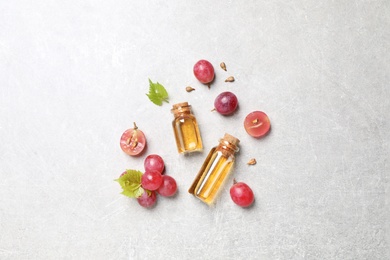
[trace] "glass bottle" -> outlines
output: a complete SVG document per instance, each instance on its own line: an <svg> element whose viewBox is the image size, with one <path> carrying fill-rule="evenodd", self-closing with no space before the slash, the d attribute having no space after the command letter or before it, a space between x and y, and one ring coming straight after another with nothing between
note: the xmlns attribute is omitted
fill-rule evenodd
<svg viewBox="0 0 390 260"><path fill-rule="evenodd" d="M192 185L188 191L195 196L207 204L212 204L217 196L220 189L221 189L231 170L235 160L235 153L239 151L238 145L240 140L226 133L219 141L219 145L211 149L199 172Z"/></svg>
<svg viewBox="0 0 390 260"><path fill-rule="evenodd" d="M174 115L174 119L172 123L173 129L177 147L179 153L185 153L197 151L202 151L203 147L199 129L196 118L194 116L191 111L191 106L186 102L174 104L171 111Z"/></svg>

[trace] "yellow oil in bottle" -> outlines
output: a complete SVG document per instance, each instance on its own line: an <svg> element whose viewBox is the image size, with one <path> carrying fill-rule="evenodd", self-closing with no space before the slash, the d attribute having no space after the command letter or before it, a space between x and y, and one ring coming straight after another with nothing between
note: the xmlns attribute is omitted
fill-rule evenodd
<svg viewBox="0 0 390 260"><path fill-rule="evenodd" d="M190 193L204 202L208 204L212 204L215 200L224 183L232 169L235 159L234 153L238 151L238 146L239 140L231 135L225 134L224 138L220 140L220 144L216 147L212 148L208 155L199 172L192 185L189 190Z"/></svg>
<svg viewBox="0 0 390 260"><path fill-rule="evenodd" d="M184 153L196 151L202 151L203 147L201 138L198 124L196 119L191 112L190 105L186 102L182 103L176 104L173 107L172 111L175 117L172 123L175 138L177 147L179 153Z"/></svg>

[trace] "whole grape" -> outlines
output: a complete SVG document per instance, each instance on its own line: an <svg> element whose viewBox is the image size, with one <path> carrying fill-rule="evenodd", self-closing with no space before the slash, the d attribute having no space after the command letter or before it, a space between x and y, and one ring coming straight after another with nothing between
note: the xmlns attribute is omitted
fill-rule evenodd
<svg viewBox="0 0 390 260"><path fill-rule="evenodd" d="M160 172L162 175L165 166L162 157L156 154L151 154L146 157L144 161L144 165L145 171L152 171L154 170Z"/></svg>
<svg viewBox="0 0 390 260"><path fill-rule="evenodd" d="M161 185L158 189L157 192L162 196L168 197L172 196L176 193L177 189L177 185L175 179L170 176L166 175L163 175L163 181Z"/></svg>
<svg viewBox="0 0 390 260"><path fill-rule="evenodd" d="M144 189L151 190L151 191L156 190L161 186L162 182L162 176L160 172L156 171L145 171L141 178L141 185Z"/></svg>
<svg viewBox="0 0 390 260"><path fill-rule="evenodd" d="M193 70L195 76L200 82L204 84L208 84L212 82L214 78L215 74L214 73L214 69L212 65L209 61L205 60L200 60L194 65Z"/></svg>
<svg viewBox="0 0 390 260"><path fill-rule="evenodd" d="M138 203L143 207L148 208L150 208L155 205L155 204L157 200L156 192L154 191L144 191L144 192L141 196L137 198Z"/></svg>
<svg viewBox="0 0 390 260"><path fill-rule="evenodd" d="M242 207L248 207L253 203L254 199L254 195L252 189L246 184L242 182L234 182L233 186L230 189L230 195L234 203Z"/></svg>
<svg viewBox="0 0 390 260"><path fill-rule="evenodd" d="M223 92L217 96L214 102L214 106L217 112L218 112L223 115L229 115L233 113L234 113L238 106L238 100L235 94L231 93L233 92Z"/></svg>

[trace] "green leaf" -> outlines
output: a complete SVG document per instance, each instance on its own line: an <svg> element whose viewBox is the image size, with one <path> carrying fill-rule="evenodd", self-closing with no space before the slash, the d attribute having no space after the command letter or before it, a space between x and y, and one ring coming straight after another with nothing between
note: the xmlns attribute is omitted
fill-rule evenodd
<svg viewBox="0 0 390 260"><path fill-rule="evenodd" d="M167 92L165 88L159 83L158 82L154 83L149 79L149 92L150 93L146 94L151 101L155 104L161 106L163 102L163 101L169 103L168 99L169 97Z"/></svg>
<svg viewBox="0 0 390 260"><path fill-rule="evenodd" d="M145 191L141 186L140 188L135 191L135 197L137 198L141 196Z"/></svg>
<svg viewBox="0 0 390 260"><path fill-rule="evenodd" d="M124 189L121 193L122 195L132 198L137 198L141 196L145 191L142 187L139 187L139 188L132 190L128 189Z"/></svg>
<svg viewBox="0 0 390 260"><path fill-rule="evenodd" d="M123 190L121 194L131 198L137 198L143 194L144 190L141 186L141 182L142 172L135 170L126 170L126 173L114 181L116 181L120 184Z"/></svg>

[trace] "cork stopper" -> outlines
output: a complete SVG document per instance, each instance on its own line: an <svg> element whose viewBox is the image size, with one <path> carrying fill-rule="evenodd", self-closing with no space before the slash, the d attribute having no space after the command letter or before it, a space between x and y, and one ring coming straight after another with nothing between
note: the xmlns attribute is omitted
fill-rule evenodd
<svg viewBox="0 0 390 260"><path fill-rule="evenodd" d="M185 107L189 107L189 106L188 102L182 102L180 103L174 104L172 108L173 109L177 109Z"/></svg>
<svg viewBox="0 0 390 260"><path fill-rule="evenodd" d="M187 103L189 102L182 102L180 103L174 104L171 110L171 111L175 116L175 117L180 115L180 114L184 113L188 114L191 113L191 106Z"/></svg>
<svg viewBox="0 0 390 260"><path fill-rule="evenodd" d="M239 146L238 145L240 141L239 139L229 134L225 133L224 137L223 138L224 141L226 141L235 146Z"/></svg>
<svg viewBox="0 0 390 260"><path fill-rule="evenodd" d="M217 148L217 150L221 151L225 156L229 156L233 154L234 153L239 151L239 149L238 145L240 141L239 139L229 134L225 133L224 137L219 140L219 144Z"/></svg>

